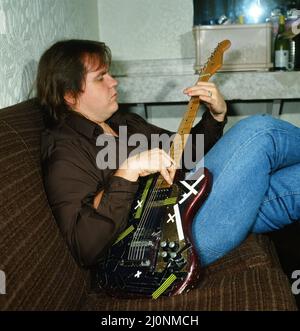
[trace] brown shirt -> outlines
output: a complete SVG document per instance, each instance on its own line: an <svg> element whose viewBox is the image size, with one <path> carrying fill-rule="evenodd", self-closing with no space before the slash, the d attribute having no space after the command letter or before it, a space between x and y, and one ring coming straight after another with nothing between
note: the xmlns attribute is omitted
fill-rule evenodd
<svg viewBox="0 0 300 331"><path fill-rule="evenodd" d="M83 267L88 267L96 263L106 250L115 240L120 233L125 229L132 202L138 187L138 182L132 182L114 175L115 169L98 169L96 162L97 155L103 147L96 146L96 138L104 132L100 126L71 111L70 114L62 124L52 129L47 129L42 133L41 150L42 164L46 193L56 221L76 261ZM142 118L136 114L122 113L118 111L106 122L119 134L119 126L127 126L128 136L134 133L144 133L149 140L152 133L160 134L169 132L148 123ZM225 122L219 123L206 110L201 120L192 130L191 134L200 133L205 134L204 149L206 153L222 135ZM93 203L94 197L103 189L104 192L98 208L94 210ZM117 148L121 144L117 138Z"/></svg>

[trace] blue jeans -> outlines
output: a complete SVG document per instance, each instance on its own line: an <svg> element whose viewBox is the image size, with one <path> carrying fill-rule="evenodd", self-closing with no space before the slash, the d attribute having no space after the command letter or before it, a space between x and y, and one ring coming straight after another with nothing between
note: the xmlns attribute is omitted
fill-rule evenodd
<svg viewBox="0 0 300 331"><path fill-rule="evenodd" d="M275 119L267 115L258 115L250 117L241 121L228 131L208 153L204 159L205 165L211 172L213 176L213 185L211 193L196 215L193 224L192 233L195 246L200 258L202 265L207 265L220 258L237 246L245 239L250 232L261 233L279 229L295 221L300 220L300 129L287 122Z"/></svg>

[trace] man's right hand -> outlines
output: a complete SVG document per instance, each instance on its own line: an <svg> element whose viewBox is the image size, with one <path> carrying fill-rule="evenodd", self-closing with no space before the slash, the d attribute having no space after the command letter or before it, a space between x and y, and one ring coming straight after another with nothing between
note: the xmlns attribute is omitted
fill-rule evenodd
<svg viewBox="0 0 300 331"><path fill-rule="evenodd" d="M119 168L114 175L119 176L126 179L130 181L136 181L139 176L146 176L158 172L161 174L168 184L172 185L176 170L176 166L175 162L164 150L157 148L142 152L128 158Z"/></svg>

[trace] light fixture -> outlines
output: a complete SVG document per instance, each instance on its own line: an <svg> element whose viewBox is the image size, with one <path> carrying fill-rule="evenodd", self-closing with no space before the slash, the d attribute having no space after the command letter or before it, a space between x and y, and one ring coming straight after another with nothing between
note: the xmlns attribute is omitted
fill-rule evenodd
<svg viewBox="0 0 300 331"><path fill-rule="evenodd" d="M258 23L260 21L260 17L261 17L264 11L263 7L261 5L260 0L256 0L255 3L252 3L247 11L250 21L254 23Z"/></svg>

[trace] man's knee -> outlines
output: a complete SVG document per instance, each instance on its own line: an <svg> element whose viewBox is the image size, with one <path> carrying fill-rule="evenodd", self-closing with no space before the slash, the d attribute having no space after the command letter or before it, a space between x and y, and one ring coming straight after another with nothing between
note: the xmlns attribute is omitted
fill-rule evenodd
<svg viewBox="0 0 300 331"><path fill-rule="evenodd" d="M239 124L239 125L247 128L248 127L265 129L272 128L277 125L278 120L271 116L272 115L263 114L261 115L253 115L246 118L237 123Z"/></svg>
<svg viewBox="0 0 300 331"><path fill-rule="evenodd" d="M239 135L244 135L248 136L248 135L252 136L253 134L267 132L279 126L280 125L280 121L269 115L265 114L261 115L253 115L241 120L232 128L233 132L237 131Z"/></svg>

